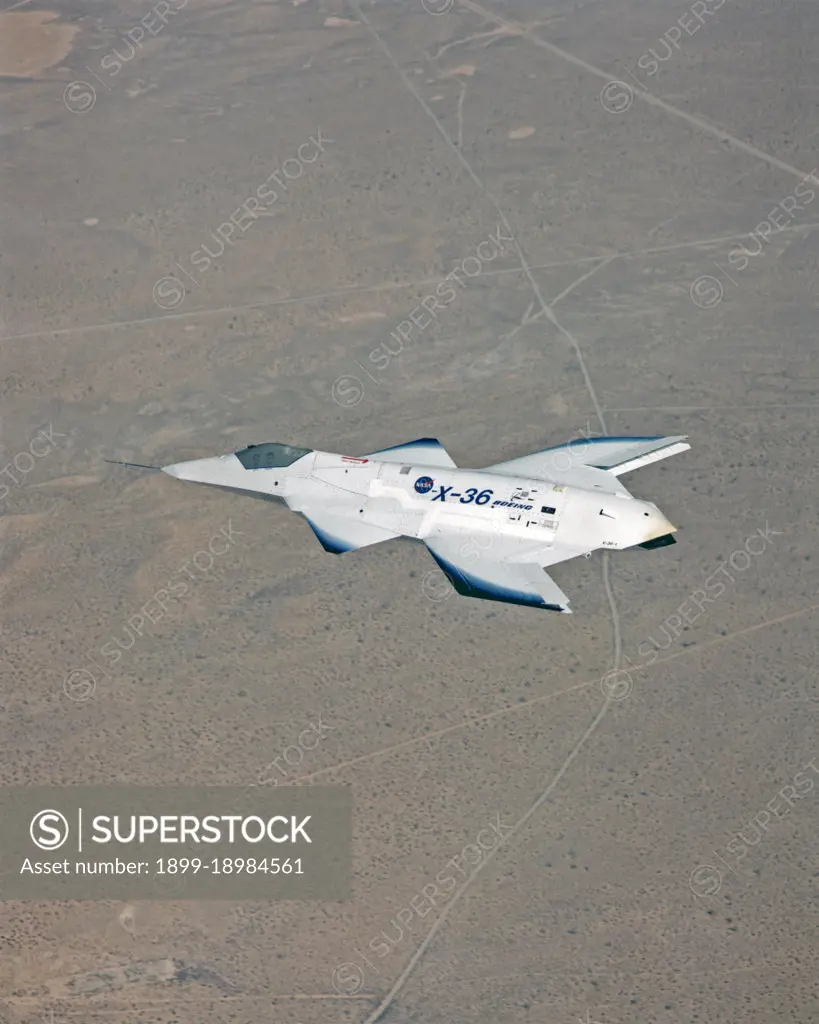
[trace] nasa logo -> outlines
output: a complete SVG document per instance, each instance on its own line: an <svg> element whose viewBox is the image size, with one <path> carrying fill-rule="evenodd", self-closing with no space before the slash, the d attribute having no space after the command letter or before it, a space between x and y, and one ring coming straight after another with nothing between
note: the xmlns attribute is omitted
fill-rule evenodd
<svg viewBox="0 0 819 1024"><path fill-rule="evenodd" d="M424 476L417 479L414 485L415 491L421 494L426 494L432 489L434 482L432 478Z"/></svg>

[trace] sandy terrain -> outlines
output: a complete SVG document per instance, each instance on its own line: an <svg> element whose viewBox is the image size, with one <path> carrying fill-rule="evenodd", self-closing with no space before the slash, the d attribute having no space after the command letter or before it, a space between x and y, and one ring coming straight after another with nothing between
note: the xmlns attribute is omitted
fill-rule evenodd
<svg viewBox="0 0 819 1024"><path fill-rule="evenodd" d="M2 262L0 273L2 516L2 780L8 784L270 784L270 764L321 716L327 733L279 782L350 784L355 793L354 896L348 903L1 903L0 1021L121 1024L505 1022L806 1022L819 1014L815 959L819 786L786 805L777 795L816 757L817 474L819 201L806 200L817 159L816 63L819 4L797 1L699 4L699 22L682 3L403 0L399 2L170 0L163 5L67 0L42 9L24 2L0 16ZM572 618L457 598L422 547L395 542L336 559L322 550L305 523L274 506L104 464L104 457L170 463L271 440L357 455L428 434L440 438L460 464L480 466L586 434L689 434L693 450L628 478L681 528L675 548L619 553L605 563L599 554L554 571L573 603ZM102 645L126 636L126 620L230 522L237 540L106 673L95 668ZM507 242L427 328L374 370L371 355L424 296L492 236ZM493 824L505 838L474 874L397 926L397 915ZM718 572L722 592L671 634L667 623ZM218 229L267 183L261 208L224 244Z"/></svg>

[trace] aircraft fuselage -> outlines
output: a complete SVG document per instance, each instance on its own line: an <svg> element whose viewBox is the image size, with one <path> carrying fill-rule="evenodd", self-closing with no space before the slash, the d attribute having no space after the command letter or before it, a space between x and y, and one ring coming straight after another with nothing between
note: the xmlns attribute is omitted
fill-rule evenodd
<svg viewBox="0 0 819 1024"><path fill-rule="evenodd" d="M675 529L654 504L634 498L624 489L617 493L538 479L519 478L486 471L364 459L313 451L286 467L246 468L234 454L168 466L164 471L178 478L233 490L260 493L283 500L294 512L320 507L344 517L403 536L425 540L443 532L494 533L529 539L538 544L560 544L584 554L600 548L621 550L668 535Z"/></svg>

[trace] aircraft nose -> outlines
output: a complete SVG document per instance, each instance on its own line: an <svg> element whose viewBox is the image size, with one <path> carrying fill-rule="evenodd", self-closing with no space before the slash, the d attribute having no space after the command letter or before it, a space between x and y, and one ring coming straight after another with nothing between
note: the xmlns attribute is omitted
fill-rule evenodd
<svg viewBox="0 0 819 1024"><path fill-rule="evenodd" d="M218 457L176 463L162 468L164 473L177 479L198 482L210 482L214 475L223 465L222 460Z"/></svg>
<svg viewBox="0 0 819 1024"><path fill-rule="evenodd" d="M180 463L174 464L161 468L163 472L172 477L179 479L188 479L186 472L191 463L187 462Z"/></svg>

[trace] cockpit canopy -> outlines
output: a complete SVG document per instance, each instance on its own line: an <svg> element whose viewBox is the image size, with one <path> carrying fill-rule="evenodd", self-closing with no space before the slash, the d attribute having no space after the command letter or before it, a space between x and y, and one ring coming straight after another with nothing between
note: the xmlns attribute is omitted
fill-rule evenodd
<svg viewBox="0 0 819 1024"><path fill-rule="evenodd" d="M280 468L289 466L313 450L277 443L269 442L251 445L235 453L245 469L261 469Z"/></svg>

